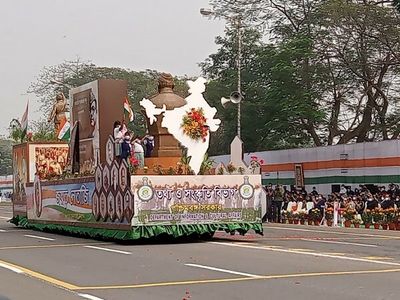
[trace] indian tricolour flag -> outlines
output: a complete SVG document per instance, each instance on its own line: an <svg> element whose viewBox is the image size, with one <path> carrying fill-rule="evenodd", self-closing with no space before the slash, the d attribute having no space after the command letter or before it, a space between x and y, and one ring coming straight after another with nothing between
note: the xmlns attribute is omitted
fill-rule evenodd
<svg viewBox="0 0 400 300"><path fill-rule="evenodd" d="M129 118L129 122L132 122L134 118L132 109L131 109L127 96L124 101L124 112L128 114Z"/></svg>
<svg viewBox="0 0 400 300"><path fill-rule="evenodd" d="M21 119L21 129L22 131L21 140L26 136L28 124L28 114L29 100L27 103L26 109Z"/></svg>
<svg viewBox="0 0 400 300"><path fill-rule="evenodd" d="M60 130L58 134L58 139L66 141L69 141L70 137L70 128L71 126L69 121L65 120L60 125Z"/></svg>

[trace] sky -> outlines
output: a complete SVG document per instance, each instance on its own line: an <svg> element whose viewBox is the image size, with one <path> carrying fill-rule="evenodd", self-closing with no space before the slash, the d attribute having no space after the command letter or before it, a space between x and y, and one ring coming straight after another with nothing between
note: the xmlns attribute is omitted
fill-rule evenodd
<svg viewBox="0 0 400 300"><path fill-rule="evenodd" d="M121 67L138 71L148 69L169 72L175 75L183 75L196 76L200 75L199 63L216 51L215 37L223 34L224 22L220 20L210 20L201 16L199 12L201 7L208 7L208 0L55 0L0 0L0 105L1 109L0 126L0 135L7 135L7 128L12 118L20 119L29 99L29 120L37 120L44 116L39 110L39 103L33 94L27 94L30 83L34 81L44 67L60 64L65 60L73 60L78 57L85 61L90 61L98 66Z"/></svg>

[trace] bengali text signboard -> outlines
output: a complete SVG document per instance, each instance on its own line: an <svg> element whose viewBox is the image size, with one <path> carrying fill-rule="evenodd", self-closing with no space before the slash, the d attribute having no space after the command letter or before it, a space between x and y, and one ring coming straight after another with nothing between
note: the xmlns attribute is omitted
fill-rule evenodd
<svg viewBox="0 0 400 300"><path fill-rule="evenodd" d="M185 224L214 223L250 222L261 222L262 211L261 207L265 200L265 193L261 184L261 175L216 175L212 176L131 176L131 183L134 196L134 209L135 213L132 222L132 226L147 225Z"/></svg>
<svg viewBox="0 0 400 300"><path fill-rule="evenodd" d="M95 221L92 212L92 196L95 185L94 181L85 182L50 184L40 181L38 177L36 177L34 183L27 188L28 215L28 219L50 221L77 222L91 222Z"/></svg>

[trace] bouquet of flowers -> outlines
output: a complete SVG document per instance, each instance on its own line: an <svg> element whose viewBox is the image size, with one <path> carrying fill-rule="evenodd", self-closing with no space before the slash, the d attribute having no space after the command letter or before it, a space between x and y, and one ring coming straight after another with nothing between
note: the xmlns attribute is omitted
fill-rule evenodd
<svg viewBox="0 0 400 300"><path fill-rule="evenodd" d="M139 165L139 161L133 156L131 156L129 160L129 169L131 174L135 174L138 169Z"/></svg>
<svg viewBox="0 0 400 300"><path fill-rule="evenodd" d="M343 215L343 216L346 221L352 221L354 219L356 212L357 211L351 208L348 208L344 210Z"/></svg>
<svg viewBox="0 0 400 300"><path fill-rule="evenodd" d="M299 219L304 221L305 220L307 219L308 215L307 213L303 211L299 211L298 213L298 217Z"/></svg>
<svg viewBox="0 0 400 300"><path fill-rule="evenodd" d="M372 213L374 223L379 224L383 224L385 219L385 214L383 209L379 208L375 208Z"/></svg>
<svg viewBox="0 0 400 300"><path fill-rule="evenodd" d="M319 209L317 208L313 208L315 209L310 210L309 215L309 219L315 221L320 221L321 219L321 213Z"/></svg>
<svg viewBox="0 0 400 300"><path fill-rule="evenodd" d="M332 221L334 216L334 209L331 207L329 207L325 209L325 217L327 221Z"/></svg>
<svg viewBox="0 0 400 300"><path fill-rule="evenodd" d="M262 159L259 160L257 156L251 156L250 165L252 167L259 167L264 164L264 160Z"/></svg>
<svg viewBox="0 0 400 300"><path fill-rule="evenodd" d="M187 112L184 116L182 120L181 127L186 135L187 135L194 140L201 140L205 143L209 128L206 124L207 119L205 118L204 113L202 108L198 109L192 108L191 111Z"/></svg>
<svg viewBox="0 0 400 300"><path fill-rule="evenodd" d="M397 218L397 214L398 214L397 210L396 210L393 208L389 208L384 211L385 212L385 216L388 223L391 223L396 222Z"/></svg>
<svg viewBox="0 0 400 300"><path fill-rule="evenodd" d="M294 219L294 215L292 211L287 211L286 214L288 220L293 220Z"/></svg>
<svg viewBox="0 0 400 300"><path fill-rule="evenodd" d="M261 166L264 164L264 160L259 160L257 156L251 156L250 164L250 168L251 168L253 175L257 169L262 167Z"/></svg>
<svg viewBox="0 0 400 300"><path fill-rule="evenodd" d="M366 209L361 216L362 219L364 224L372 224L373 216L371 210L367 209Z"/></svg>
<svg viewBox="0 0 400 300"><path fill-rule="evenodd" d="M295 220L299 220L300 219L300 215L298 211L292 211L291 214L293 219Z"/></svg>

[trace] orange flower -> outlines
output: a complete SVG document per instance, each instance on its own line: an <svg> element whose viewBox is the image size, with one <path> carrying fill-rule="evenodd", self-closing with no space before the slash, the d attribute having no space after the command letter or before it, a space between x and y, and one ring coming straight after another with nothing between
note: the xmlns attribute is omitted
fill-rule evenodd
<svg viewBox="0 0 400 300"><path fill-rule="evenodd" d="M204 117L204 113L202 108L198 109L193 108L188 112L184 116L182 120L181 127L184 133L190 137L195 140L201 140L205 143L209 128L206 124L206 120L208 120Z"/></svg>

